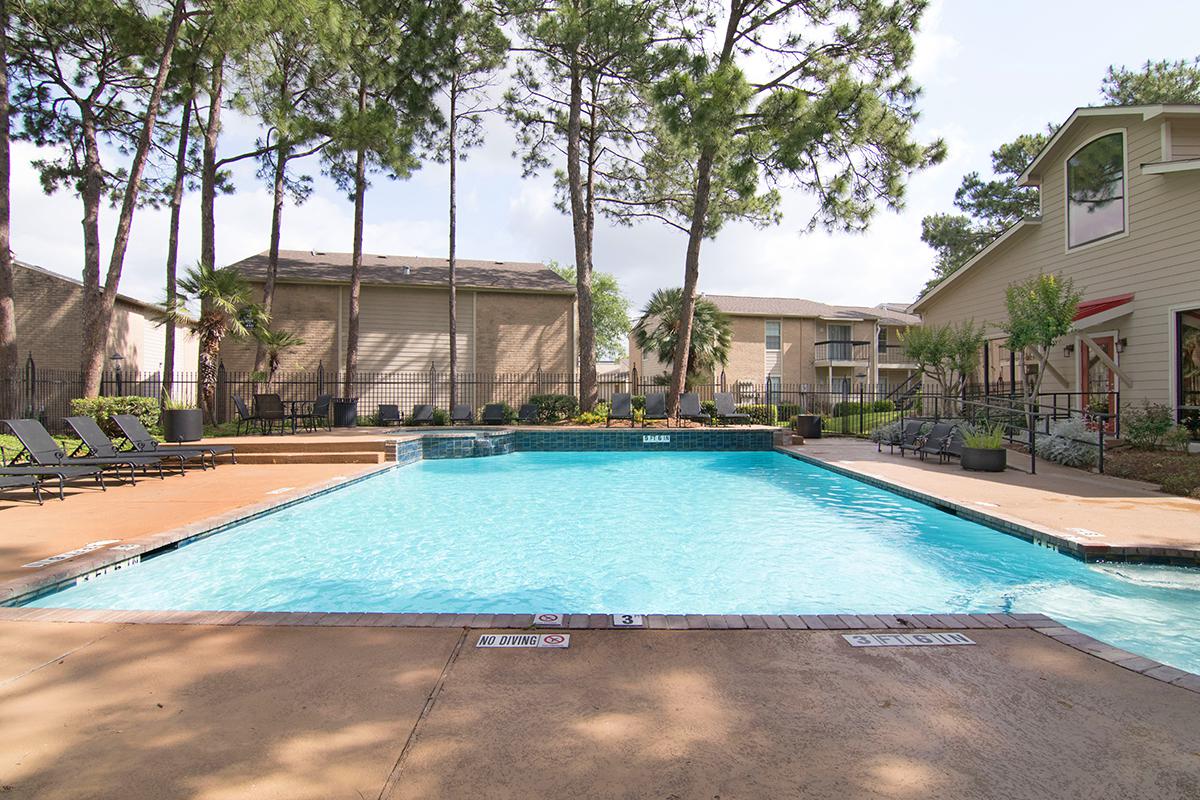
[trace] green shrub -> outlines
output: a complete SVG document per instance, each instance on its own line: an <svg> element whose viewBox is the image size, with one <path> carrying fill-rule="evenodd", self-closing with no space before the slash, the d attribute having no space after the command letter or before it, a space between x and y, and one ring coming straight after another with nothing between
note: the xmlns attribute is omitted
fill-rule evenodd
<svg viewBox="0 0 1200 800"><path fill-rule="evenodd" d="M607 408L602 408L598 405L592 412L581 412L573 420L576 424L587 425L602 423L606 422L607 418Z"/></svg>
<svg viewBox="0 0 1200 800"><path fill-rule="evenodd" d="M433 424L436 426L446 426L450 424L450 415L447 410L435 407L433 410Z"/></svg>
<svg viewBox="0 0 1200 800"><path fill-rule="evenodd" d="M706 400L701 402L701 408L702 412L709 415L710 417L715 418L717 413L717 410L715 401Z"/></svg>
<svg viewBox="0 0 1200 800"><path fill-rule="evenodd" d="M578 400L573 395L557 394L540 394L529 397L529 402L538 408L538 421L544 424L556 422L572 418L579 412Z"/></svg>
<svg viewBox="0 0 1200 800"><path fill-rule="evenodd" d="M735 410L740 413L749 414L751 423L762 425L775 425L777 421L777 407L773 404L769 405L763 404L744 404L736 406Z"/></svg>
<svg viewBox="0 0 1200 800"><path fill-rule="evenodd" d="M499 403L502 407L502 414L503 424L513 424L517 419L517 414L516 410L506 403ZM478 410L476 417L478 419L482 419L483 410L482 408ZM436 409L435 411L435 419L436 417Z"/></svg>
<svg viewBox="0 0 1200 800"><path fill-rule="evenodd" d="M1134 448L1151 450L1158 449L1179 449L1186 445L1189 435L1188 429L1175 423L1172 409L1162 404L1154 404L1144 401L1141 406L1131 406L1126 408L1121 417L1122 439Z"/></svg>
<svg viewBox="0 0 1200 800"><path fill-rule="evenodd" d="M160 418L160 404L157 398L137 396L120 396L114 397L78 398L71 401L72 415L93 417L109 437L121 436L119 428L110 419L117 414L130 414L136 416L149 431L153 432L158 429Z"/></svg>
<svg viewBox="0 0 1200 800"><path fill-rule="evenodd" d="M634 394L631 398L631 402L633 410L644 410L645 406L645 395Z"/></svg>
<svg viewBox="0 0 1200 800"><path fill-rule="evenodd" d="M891 412L896 410L895 403L889 399L874 400L870 405L870 410L874 412Z"/></svg>
<svg viewBox="0 0 1200 800"><path fill-rule="evenodd" d="M786 419L790 420L793 417L801 414L802 410L801 405L797 403L778 403L776 417L781 420Z"/></svg>
<svg viewBox="0 0 1200 800"><path fill-rule="evenodd" d="M1038 436L1036 444L1036 453L1039 458L1073 467L1091 467L1097 463L1099 454L1095 431L1089 429L1087 421L1081 418L1073 418L1060 421L1054 424L1048 436Z"/></svg>
<svg viewBox="0 0 1200 800"><path fill-rule="evenodd" d="M1005 428L1002 424L996 424L989 427L975 427L967 425L962 426L963 443L965 447L976 449L999 449L1003 448Z"/></svg>
<svg viewBox="0 0 1200 800"><path fill-rule="evenodd" d="M839 417L852 415L856 415L863 409L863 405L856 401L842 401L835 404L832 409L831 414L834 417Z"/></svg>

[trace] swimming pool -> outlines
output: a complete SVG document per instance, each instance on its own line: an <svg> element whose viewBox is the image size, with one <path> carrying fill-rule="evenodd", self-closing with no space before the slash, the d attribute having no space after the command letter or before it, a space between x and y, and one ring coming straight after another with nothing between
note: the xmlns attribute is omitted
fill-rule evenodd
<svg viewBox="0 0 1200 800"><path fill-rule="evenodd" d="M802 614L829 613L1042 612L1107 642L1187 670L1200 670L1200 571L1177 567L1084 563L835 473L773 452L557 453L522 452L500 457L421 461L247 522L110 576L37 599L31 606L134 609L520 613L543 611L577 612Z"/></svg>

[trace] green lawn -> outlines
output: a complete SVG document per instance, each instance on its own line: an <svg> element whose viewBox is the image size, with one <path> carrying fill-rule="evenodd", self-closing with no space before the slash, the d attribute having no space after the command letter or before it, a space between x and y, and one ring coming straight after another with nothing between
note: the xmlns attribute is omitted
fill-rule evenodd
<svg viewBox="0 0 1200 800"><path fill-rule="evenodd" d="M7 458L10 459L23 449L19 441L15 436L8 434L0 434L0 447L3 447ZM79 440L75 438L64 436L54 436L55 440L59 442L68 454L79 444Z"/></svg>
<svg viewBox="0 0 1200 800"><path fill-rule="evenodd" d="M845 433L851 435L866 435L876 428L884 426L900 419L903 412L897 411L889 411L887 412L865 412L861 419L858 413L841 417L825 418L823 425L823 431L830 433Z"/></svg>

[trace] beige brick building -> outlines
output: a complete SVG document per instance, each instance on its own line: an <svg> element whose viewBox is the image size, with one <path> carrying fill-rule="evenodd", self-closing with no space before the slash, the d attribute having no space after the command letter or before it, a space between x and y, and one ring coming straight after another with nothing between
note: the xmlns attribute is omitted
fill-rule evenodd
<svg viewBox="0 0 1200 800"><path fill-rule="evenodd" d="M457 261L458 364L460 372L522 374L541 372L563 374L572 380L575 373L575 288L541 263L468 260ZM449 369L448 268L446 259L397 256L365 255L362 276L358 368L361 373L400 373ZM272 325L301 337L305 344L284 352L280 371L342 371L345 357L351 254L284 250L280 256ZM254 342L227 340L222 349L222 361L229 372L253 370ZM266 252L233 264L260 292L267 268Z"/></svg>
<svg viewBox="0 0 1200 800"><path fill-rule="evenodd" d="M30 355L39 371L52 370L78 371L81 353L83 288L80 282L36 266L18 261L14 265L14 298L19 355L23 364ZM152 375L161 371L164 357L165 333L152 316L156 306L125 295L118 295L106 352L111 368L113 355L119 355L123 371L128 374ZM195 372L198 350L196 341L181 330L176 339L176 372Z"/></svg>
<svg viewBox="0 0 1200 800"><path fill-rule="evenodd" d="M907 327L921 323L919 318L900 309L898 304L884 304L876 307L836 306L798 298L774 298L705 294L704 298L712 302L730 318L733 335L728 361L723 370L727 388L733 389L740 383L761 386L767 382L793 389L798 385L842 391L862 387L896 388L916 372L916 365L905 362L899 336ZM642 376L653 377L666 371L653 355L640 352L632 337L630 341L630 362Z"/></svg>

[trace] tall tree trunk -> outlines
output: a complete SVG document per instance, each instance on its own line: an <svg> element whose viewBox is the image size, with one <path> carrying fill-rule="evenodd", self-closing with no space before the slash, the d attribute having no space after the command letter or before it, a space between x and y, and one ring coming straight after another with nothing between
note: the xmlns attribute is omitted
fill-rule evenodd
<svg viewBox="0 0 1200 800"><path fill-rule="evenodd" d="M7 65L7 31L8 25L7 0L0 0L0 415L13 418L19 414L16 382L19 362L15 321L14 282L12 256L10 246L10 144L9 99Z"/></svg>
<svg viewBox="0 0 1200 800"><path fill-rule="evenodd" d="M108 331L99 327L100 313L103 301L99 283L100 255L99 218L103 185L103 172L97 138L96 122L90 108L81 108L82 135L84 142L84 176L81 188L81 195L84 211L82 223L84 243L84 261L82 275L81 314L81 372L84 377L83 396L96 396L99 392L99 374L103 366L103 357ZM89 385L89 376L95 376L95 386Z"/></svg>
<svg viewBox="0 0 1200 800"><path fill-rule="evenodd" d="M276 162L273 179L273 209L268 256L268 266L263 290L262 309L268 324L271 324L274 296L277 278L281 231L281 223L285 197L287 164L291 153L291 146L281 140L275 154ZM267 346L260 340L257 345L254 371L260 372L267 368L269 355Z"/></svg>
<svg viewBox="0 0 1200 800"><path fill-rule="evenodd" d="M354 188L354 210L352 262L347 333L347 346L343 397L350 398L357 375L358 345L361 283L362 247L366 174L366 149L360 143L356 157ZM358 109L360 118L365 114L367 85L366 77L362 76L359 81L358 96Z"/></svg>
<svg viewBox="0 0 1200 800"><path fill-rule="evenodd" d="M84 350L81 357L84 397L93 397L99 394L107 334L111 325L117 292L129 240L141 182L148 159L161 102L171 65L178 32L183 20L187 0L175 0L165 35L154 81L129 171L119 214L104 287L99 296L99 307L85 310L84 319Z"/></svg>
<svg viewBox="0 0 1200 800"><path fill-rule="evenodd" d="M187 169L187 155L190 132L192 102L190 97L185 99L181 115L179 139L176 155L176 166L171 196L168 247L166 266L166 293L168 308L173 305L177 297L177 275L180 221ZM173 321L166 321L164 334L163 391L167 397L172 393L175 368L176 327Z"/></svg>
<svg viewBox="0 0 1200 800"><path fill-rule="evenodd" d="M697 178L685 260L685 271L678 337L676 344L667 409L669 417L677 415L680 397L685 388L691 342L701 246L706 233L706 219L711 196L711 175L718 147L713 143L707 142L702 145L697 163ZM741 15L747 12L747 5L739 0L730 0L730 13L718 65L726 65L732 60Z"/></svg>
<svg viewBox="0 0 1200 800"><path fill-rule="evenodd" d="M224 84L224 56L217 56L212 66L208 90L209 102L208 116L205 122L202 162L201 187L201 248L200 265L215 269L216 262L215 247L215 205L217 174L217 149L220 131L220 121Z"/></svg>
<svg viewBox="0 0 1200 800"><path fill-rule="evenodd" d="M219 365L221 336L217 335L206 335L201 341L198 362L198 366L202 411L210 424L215 424L217 420L215 397Z"/></svg>
<svg viewBox="0 0 1200 800"><path fill-rule="evenodd" d="M451 410L457 401L457 318L456 295L456 184L457 150L457 89L454 77L451 84L449 99L449 237L448 270L449 318L449 398Z"/></svg>
<svg viewBox="0 0 1200 800"><path fill-rule="evenodd" d="M570 85L567 133L567 159L568 187L575 249L578 322L579 372L579 394L580 406L583 411L590 411L594 406L596 398L595 342L593 320L593 303L591 287L591 242L583 176L580 163L582 130L583 77L577 54L573 54L570 66Z"/></svg>

